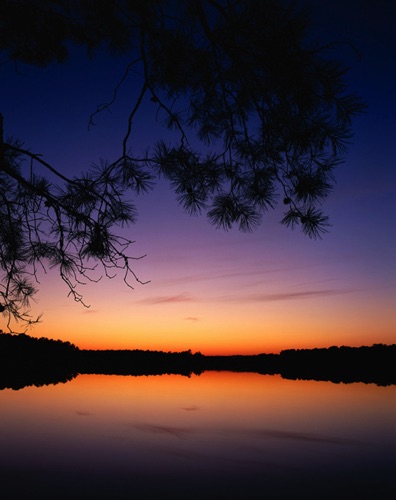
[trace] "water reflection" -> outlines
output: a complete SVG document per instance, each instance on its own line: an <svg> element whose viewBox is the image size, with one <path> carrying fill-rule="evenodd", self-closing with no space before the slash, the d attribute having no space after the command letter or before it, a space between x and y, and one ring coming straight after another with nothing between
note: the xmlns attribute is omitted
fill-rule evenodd
<svg viewBox="0 0 396 500"><path fill-rule="evenodd" d="M49 497L54 498L204 498L208 499L301 498L360 498L393 498L395 454L395 386L380 387L358 383L345 385L326 382L284 380L279 376L265 376L252 373L205 372L191 378L175 375L140 377L93 375L81 375L66 384L1 391L0 472L2 491L8 491L6 498L20 499Z"/></svg>

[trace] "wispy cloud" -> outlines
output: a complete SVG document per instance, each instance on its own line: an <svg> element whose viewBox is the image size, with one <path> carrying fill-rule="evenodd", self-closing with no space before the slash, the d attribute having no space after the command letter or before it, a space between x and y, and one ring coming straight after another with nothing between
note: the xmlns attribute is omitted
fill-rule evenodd
<svg viewBox="0 0 396 500"><path fill-rule="evenodd" d="M180 409L187 411L197 411L201 409L198 406L194 405L187 407L183 407Z"/></svg>
<svg viewBox="0 0 396 500"><path fill-rule="evenodd" d="M358 290L352 289L315 289L317 290L312 290L289 292L284 292L268 294L250 294L234 296L224 296L221 300L225 302L260 302L283 301L306 299L312 299L322 297L340 295L356 292Z"/></svg>
<svg viewBox="0 0 396 500"><path fill-rule="evenodd" d="M221 272L215 271L214 272L200 273L182 276L168 280L167 279L167 284L172 283L170 284L190 283L201 282L225 279L231 279L243 277L250 277L252 276L256 278L260 276L277 273L288 272L296 269L293 268L281 267L283 268L279 268L259 271L258 269L253 270Z"/></svg>
<svg viewBox="0 0 396 500"><path fill-rule="evenodd" d="M191 302L195 300L192 297L186 293L183 293L175 295L167 295L150 297L137 302L143 304L153 305L170 303Z"/></svg>
<svg viewBox="0 0 396 500"><path fill-rule="evenodd" d="M256 300L261 301L281 301L286 300L307 299L325 296L329 296L342 294L347 293L343 290L329 289L325 289L323 290L313 290L294 292L287 292L272 294L262 294L264 295L257 294Z"/></svg>
<svg viewBox="0 0 396 500"><path fill-rule="evenodd" d="M187 318L183 318L187 321L197 322L200 321L200 318L196 317L185 317Z"/></svg>
<svg viewBox="0 0 396 500"><path fill-rule="evenodd" d="M342 295L359 292L359 289L339 289L326 288L322 289L316 289L296 291L288 291L276 293L245 293L241 292L231 295L227 295L213 296L204 298L194 297L186 293L149 297L137 302L146 305L176 304L186 302L203 302L242 303L265 302L293 301L296 300L306 300L332 296ZM198 322L201 318L193 316L184 317L184 321Z"/></svg>

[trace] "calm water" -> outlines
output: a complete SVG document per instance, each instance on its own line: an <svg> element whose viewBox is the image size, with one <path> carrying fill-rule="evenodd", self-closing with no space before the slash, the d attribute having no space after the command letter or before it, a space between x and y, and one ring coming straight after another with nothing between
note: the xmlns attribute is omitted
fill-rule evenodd
<svg viewBox="0 0 396 500"><path fill-rule="evenodd" d="M241 499L260 498L323 499L379 499L394 498L396 442L396 388L362 384L335 384L328 382L286 380L276 376L222 372L207 372L190 378L175 375L134 377L83 375L65 384L0 391L0 496L5 499L78 498L136 499L169 498Z"/></svg>

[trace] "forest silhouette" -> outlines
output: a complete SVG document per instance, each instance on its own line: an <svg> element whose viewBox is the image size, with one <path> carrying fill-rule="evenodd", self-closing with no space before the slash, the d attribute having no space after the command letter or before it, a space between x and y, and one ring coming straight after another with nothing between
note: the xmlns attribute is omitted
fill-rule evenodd
<svg viewBox="0 0 396 500"><path fill-rule="evenodd" d="M283 350L278 354L237 355L223 356L209 356L189 351L169 352L145 350L92 350L80 349L69 342L44 338L36 338L23 334L16 334L1 333L0 338L0 389L10 388L15 390L31 385L38 386L68 382L80 374L98 374L131 376L177 374L186 376L197 375L209 370L216 371L253 372L264 375L280 374L283 378L325 381L336 383L364 382L384 386L396 384L396 345L375 344L371 346L351 347L347 346L309 349L291 349Z"/></svg>

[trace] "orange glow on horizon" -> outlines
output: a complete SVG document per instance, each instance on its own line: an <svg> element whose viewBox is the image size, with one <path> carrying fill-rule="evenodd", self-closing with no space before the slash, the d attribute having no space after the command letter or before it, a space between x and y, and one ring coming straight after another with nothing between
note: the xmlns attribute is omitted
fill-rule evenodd
<svg viewBox="0 0 396 500"><path fill-rule="evenodd" d="M32 315L44 312L43 322L26 332L33 336L69 341L81 349L135 349L179 352L189 350L207 355L220 355L278 353L284 349L325 347L346 345L356 347L378 343L395 344L396 316L394 305L394 286L376 288L355 272L349 271L350 260L341 265L338 260L328 263L322 254L328 247L297 239L293 240L295 248L291 259L287 239L280 252L268 247L265 258L257 257L257 249L252 251L252 261L243 262L246 238L250 246L249 236L217 233L212 254L199 253L191 236L192 253L188 247L177 248L177 237L165 256L161 254L157 241L153 241L151 260L140 261L155 267L143 270L138 274L154 279L151 284L130 289L118 278L85 285L82 291L91 308L86 308L67 297L67 291L59 277L53 274L43 277L37 303L32 310ZM318 259L315 264L310 263L311 258Z"/></svg>
<svg viewBox="0 0 396 500"><path fill-rule="evenodd" d="M274 323L270 329L261 327L257 324L250 323L248 327L240 323L231 328L199 328L196 333L178 328L155 328L131 332L126 328L122 329L105 322L101 324L93 320L88 320L86 325L80 325L80 331L73 328L71 323L65 321L59 325L51 325L49 321L30 330L28 334L37 337L46 337L71 342L81 349L131 349L178 352L189 350L207 355L233 355L237 354L250 355L262 353L278 353L284 349L316 348L345 345L356 347L378 343L389 344L396 343L393 329L384 327L381 332L372 325L366 325L366 329L359 325L344 325L344 330L339 329L337 324L333 325L328 325L324 328L314 324L307 324L304 328L285 324L278 325Z"/></svg>

